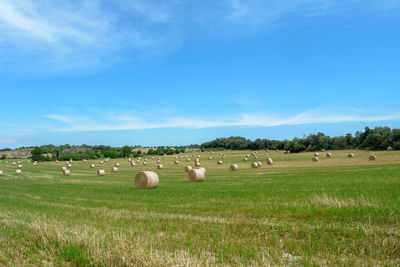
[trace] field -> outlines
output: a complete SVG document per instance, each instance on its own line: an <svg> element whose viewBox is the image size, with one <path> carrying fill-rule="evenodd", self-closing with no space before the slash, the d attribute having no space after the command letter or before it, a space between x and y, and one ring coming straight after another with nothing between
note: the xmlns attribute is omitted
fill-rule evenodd
<svg viewBox="0 0 400 267"><path fill-rule="evenodd" d="M377 157L376 161L368 161L369 151L332 151L334 157L328 158L322 153L319 162L311 162L313 153L285 154L278 152L258 151L258 159L241 160L252 151L239 152L225 151L226 159L219 157L217 151L212 155L208 152L200 153L200 163L208 170L205 182L190 183L183 169L187 164L184 157L178 166L174 164L174 156L160 157L165 169L156 170L156 159L148 158L148 166L138 165L132 168L126 159L112 160L99 166L98 161L72 162L71 177L63 176L60 168L66 164L52 162L40 163L35 167L23 160L23 175L17 176L11 160L0 162L0 169L5 173L0 178L0 265L23 266L29 265L118 266L176 266L251 265L255 266L274 265L374 265L400 266L400 151L373 152ZM134 175L141 170L154 170L159 174L160 182L158 189L140 190L134 187ZM249 164L254 161L264 162L262 168L252 169ZM110 169L117 161L121 164L119 172L112 174ZM235 172L229 170L230 163L239 163L239 170ZM107 174L103 178L96 175L97 169L105 169ZM267 166L265 162L269 156L274 160L274 166ZM353 159L346 158L349 152L356 154ZM195 158L188 153L192 166ZM91 163L97 164L95 169L88 168ZM216 163L221 158L222 166Z"/></svg>

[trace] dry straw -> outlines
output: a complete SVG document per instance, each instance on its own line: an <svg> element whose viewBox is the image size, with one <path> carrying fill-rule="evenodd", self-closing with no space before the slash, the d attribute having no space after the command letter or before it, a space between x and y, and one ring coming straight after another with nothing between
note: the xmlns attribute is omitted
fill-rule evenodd
<svg viewBox="0 0 400 267"><path fill-rule="evenodd" d="M252 162L251 164L251 168L258 168L258 163L256 162Z"/></svg>
<svg viewBox="0 0 400 267"><path fill-rule="evenodd" d="M135 184L136 188L141 189L145 189L156 188L159 184L159 179L158 175L154 172L150 171L140 171L135 177Z"/></svg>
<svg viewBox="0 0 400 267"><path fill-rule="evenodd" d="M98 170L97 173L98 176L105 176L105 170Z"/></svg>
<svg viewBox="0 0 400 267"><path fill-rule="evenodd" d="M163 165L162 164L158 164L157 167L159 169L163 169Z"/></svg>
<svg viewBox="0 0 400 267"><path fill-rule="evenodd" d="M118 167L113 167L112 170L113 173L117 173L118 171Z"/></svg>
<svg viewBox="0 0 400 267"><path fill-rule="evenodd" d="M70 176L71 174L70 170L64 170L63 172L64 176Z"/></svg>
<svg viewBox="0 0 400 267"><path fill-rule="evenodd" d="M145 162L144 160L143 165L146 166L147 164L146 160Z"/></svg>
<svg viewBox="0 0 400 267"><path fill-rule="evenodd" d="M133 160L131 163L132 168L133 167L137 166L136 165L136 164Z"/></svg>
<svg viewBox="0 0 400 267"><path fill-rule="evenodd" d="M120 165L120 163L115 163L115 167L119 167Z"/></svg>
<svg viewBox="0 0 400 267"><path fill-rule="evenodd" d="M312 159L313 162L318 162L319 160L320 159L316 156L315 155Z"/></svg>
<svg viewBox="0 0 400 267"><path fill-rule="evenodd" d="M3 172L4 171L0 170L0 176L3 176Z"/></svg>
<svg viewBox="0 0 400 267"><path fill-rule="evenodd" d="M372 161L376 160L377 156L376 158L376 155L372 154L369 156L369 160Z"/></svg>
<svg viewBox="0 0 400 267"><path fill-rule="evenodd" d="M213 160L212 159L211 155L210 157L208 157L209 160Z"/></svg>
<svg viewBox="0 0 400 267"><path fill-rule="evenodd" d="M17 169L16 171L16 175L21 175L22 174L22 170L21 169Z"/></svg>
<svg viewBox="0 0 400 267"><path fill-rule="evenodd" d="M387 150L389 151L393 151L393 148L392 147L388 147Z"/></svg>
<svg viewBox="0 0 400 267"><path fill-rule="evenodd" d="M332 153L329 152L325 155L328 157L332 157Z"/></svg>
<svg viewBox="0 0 400 267"><path fill-rule="evenodd" d="M204 181L205 179L205 175L206 173L204 168L200 168L198 169L194 169L190 170L189 174L188 175L189 181L194 182Z"/></svg>
<svg viewBox="0 0 400 267"><path fill-rule="evenodd" d="M319 157L319 153L314 153L314 157Z"/></svg>
<svg viewBox="0 0 400 267"><path fill-rule="evenodd" d="M269 165L273 165L273 161L272 158L268 158L266 162L268 166Z"/></svg>
<svg viewBox="0 0 400 267"><path fill-rule="evenodd" d="M247 161L249 159L246 157L242 159L244 160L242 161Z"/></svg>
<svg viewBox="0 0 400 267"><path fill-rule="evenodd" d="M190 170L194 169L190 166L186 166L184 169L184 171L188 173L189 171L190 173Z"/></svg>
<svg viewBox="0 0 400 267"><path fill-rule="evenodd" d="M217 163L218 165L222 165L222 161L218 161Z"/></svg>
<svg viewBox="0 0 400 267"><path fill-rule="evenodd" d="M348 158L354 158L354 154L353 153L349 153L348 156Z"/></svg>
<svg viewBox="0 0 400 267"><path fill-rule="evenodd" d="M175 163L176 165L180 163L179 162L178 160L175 160Z"/></svg>
<svg viewBox="0 0 400 267"><path fill-rule="evenodd" d="M238 169L238 165L237 164L234 164L230 165L230 170L233 171L237 171Z"/></svg>
<svg viewBox="0 0 400 267"><path fill-rule="evenodd" d="M95 168L95 164L92 164L91 163L90 168Z"/></svg>
<svg viewBox="0 0 400 267"><path fill-rule="evenodd" d="M199 161L196 161L195 164L195 166L200 167L201 165Z"/></svg>
<svg viewBox="0 0 400 267"><path fill-rule="evenodd" d="M262 163L259 161L257 162L258 166L258 167L262 167Z"/></svg>

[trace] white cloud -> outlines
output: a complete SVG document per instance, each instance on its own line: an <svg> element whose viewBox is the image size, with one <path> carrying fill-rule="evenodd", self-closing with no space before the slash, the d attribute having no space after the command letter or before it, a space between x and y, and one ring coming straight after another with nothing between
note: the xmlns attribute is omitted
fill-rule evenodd
<svg viewBox="0 0 400 267"><path fill-rule="evenodd" d="M287 125L293 125L333 123L354 122L371 122L400 120L400 114L381 114L377 115L366 114L358 112L354 114L339 114L337 112L329 112L325 110L313 110L289 116L284 116L264 113L252 114L243 113L232 116L234 119L222 118L218 120L214 120L191 117L176 117L167 119L153 120L147 120L136 116L107 114L105 115L98 114L97 119L89 118L86 116L78 116L70 117L63 115L46 115L46 117L64 123L62 125L50 130L57 132L73 132L96 131L140 130L162 128L182 128L193 129L223 127L271 127Z"/></svg>
<svg viewBox="0 0 400 267"><path fill-rule="evenodd" d="M400 0L370 0L366 1L356 0L343 1L335 0L273 0L269 1L257 0L188 1L120 0L112 1L92 0L70 1L32 0L0 0L0 63L9 62L20 62L22 57L27 68L33 69L32 64L47 69L72 69L86 67L96 67L122 60L131 60L136 57L163 53L180 46L184 40L225 34L242 36L244 33L256 30L265 30L265 26L272 24L277 25L291 16L312 17L339 13L348 16L352 14L381 17L386 16L398 17L400 10Z"/></svg>

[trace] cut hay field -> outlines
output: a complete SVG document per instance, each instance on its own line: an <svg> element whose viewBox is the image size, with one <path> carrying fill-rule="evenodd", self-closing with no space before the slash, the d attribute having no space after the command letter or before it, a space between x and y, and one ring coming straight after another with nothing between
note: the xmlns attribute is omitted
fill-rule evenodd
<svg viewBox="0 0 400 267"><path fill-rule="evenodd" d="M201 165L207 169L206 181L190 183L183 169L188 163L182 158L179 165L174 164L174 156L160 157L165 169L157 170L156 159L149 158L147 167L140 164L132 168L127 159L111 160L99 166L98 161L72 162L71 177L63 176L61 170L65 162L39 162L36 167L23 160L22 175L17 176L11 160L0 162L0 169L5 173L0 178L0 265L23 266L69 265L78 266L146 266L281 265L345 265L398 266L400 261L400 151L373 152L378 158L374 161L368 161L369 151L350 151L332 151L333 155L330 159L320 152L319 162L312 162L313 153L287 154L280 152L258 151L258 158L244 162L243 157L252 151L237 152L225 151L226 159L221 159L216 151L212 156L209 152L199 153ZM134 176L139 170L152 170L158 173L160 181L158 188L146 190L135 189ZM262 167L255 169L249 168L252 161L262 161ZM119 173L111 173L111 168L116 162L120 162ZM236 162L240 167L237 171L229 171L229 165ZM104 169L107 176L100 177L96 175L97 169ZM269 167L265 162L270 156L275 164ZM195 157L187 153L193 167ZM349 152L355 153L352 159L347 158ZM93 163L97 165L93 170L88 166ZM223 165L217 165L217 160L223 160Z"/></svg>

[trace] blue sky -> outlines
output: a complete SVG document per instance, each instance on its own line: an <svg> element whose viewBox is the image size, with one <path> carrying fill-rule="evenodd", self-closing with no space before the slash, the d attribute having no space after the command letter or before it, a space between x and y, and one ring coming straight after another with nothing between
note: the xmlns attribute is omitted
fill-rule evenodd
<svg viewBox="0 0 400 267"><path fill-rule="evenodd" d="M295 0L154 1L109 1L91 0L76 1L24 0L18 1L0 0L0 147L14 147L47 144L164 145L179 145L204 142L218 137L243 136L252 139L259 138L280 139L298 137L320 131L332 136L363 130L364 126L381 126L400 127L400 0Z"/></svg>

